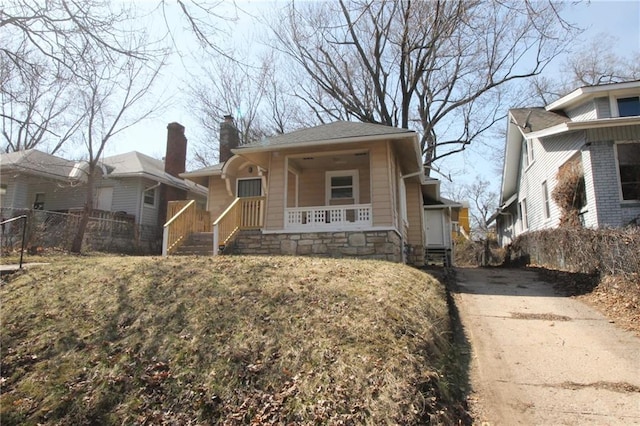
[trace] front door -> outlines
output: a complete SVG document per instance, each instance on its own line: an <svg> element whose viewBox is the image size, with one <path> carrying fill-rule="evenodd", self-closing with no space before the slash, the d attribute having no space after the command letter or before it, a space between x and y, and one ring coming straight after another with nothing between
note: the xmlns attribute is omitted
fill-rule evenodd
<svg viewBox="0 0 640 426"><path fill-rule="evenodd" d="M444 247L444 218L442 210L424 210L426 233L426 245L429 247Z"/></svg>

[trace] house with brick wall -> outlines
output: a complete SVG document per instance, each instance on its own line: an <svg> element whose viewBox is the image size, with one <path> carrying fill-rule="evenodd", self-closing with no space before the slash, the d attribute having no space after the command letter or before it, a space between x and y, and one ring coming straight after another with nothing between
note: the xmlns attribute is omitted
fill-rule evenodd
<svg viewBox="0 0 640 426"><path fill-rule="evenodd" d="M570 167L575 168L583 177L581 187L576 189L576 201L581 225L590 228L617 227L640 223L640 80L619 83L581 87L544 107L511 109L508 115L505 155L500 196L500 207L492 218L496 223L499 241L503 246L508 244L518 235L526 232L557 227L560 223L562 212L551 196L558 183L559 172Z"/></svg>
<svg viewBox="0 0 640 426"><path fill-rule="evenodd" d="M212 235L212 253L311 255L333 257L353 257L379 259L421 265L437 253L442 261L450 253L452 220L462 204L441 201L438 182L425 176L417 133L410 130L374 124L339 121L270 137L254 143L238 146L237 131L230 116L221 125L220 164L179 175L209 188L207 208L213 222ZM188 227L188 219L182 225L178 214L168 225L163 253L167 254L188 240L186 233L173 230ZM439 237L437 244L428 244L426 237L428 227L426 217L431 225L431 235ZM186 208L182 214L191 215Z"/></svg>

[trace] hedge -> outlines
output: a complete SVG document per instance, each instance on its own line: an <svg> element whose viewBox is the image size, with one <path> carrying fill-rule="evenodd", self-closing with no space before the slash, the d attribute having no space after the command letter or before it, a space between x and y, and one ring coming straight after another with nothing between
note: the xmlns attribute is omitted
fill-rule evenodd
<svg viewBox="0 0 640 426"><path fill-rule="evenodd" d="M534 264L551 268L590 274L599 273L604 275L627 274L636 274L640 272L640 227L628 227L620 229L605 229L597 230L581 228L561 228L530 232L519 236L508 248L506 256L506 262L522 262Z"/></svg>

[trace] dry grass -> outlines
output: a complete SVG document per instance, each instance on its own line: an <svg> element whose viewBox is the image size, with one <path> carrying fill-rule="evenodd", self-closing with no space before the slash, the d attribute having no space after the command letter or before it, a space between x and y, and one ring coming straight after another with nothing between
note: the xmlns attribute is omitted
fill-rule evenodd
<svg viewBox="0 0 640 426"><path fill-rule="evenodd" d="M144 257L91 256L56 258L50 266L34 268L14 275L0 290L2 305L0 418L3 425L18 424L418 424L438 418L438 410L448 402L440 400L448 385L441 376L449 345L449 322L444 288L429 275L409 267L383 262L281 257L156 258ZM440 412L440 421L447 422L446 413Z"/></svg>

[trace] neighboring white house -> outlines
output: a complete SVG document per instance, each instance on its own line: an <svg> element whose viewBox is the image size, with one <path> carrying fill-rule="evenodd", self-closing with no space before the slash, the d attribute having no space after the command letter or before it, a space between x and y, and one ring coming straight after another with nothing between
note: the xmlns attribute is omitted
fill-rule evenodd
<svg viewBox="0 0 640 426"><path fill-rule="evenodd" d="M183 127L176 122L168 125L167 153L168 163L135 151L103 158L99 165L99 175L95 182L93 209L127 215L139 225L160 226L164 223L167 201L174 200L195 200L204 207L207 195L207 188L176 176L184 171L186 148L186 140ZM0 205L4 216L10 216L11 210L29 209L65 212L82 209L85 203L86 191L86 171L88 164L83 161L76 162L45 153L35 149L24 151L0 154Z"/></svg>
<svg viewBox="0 0 640 426"><path fill-rule="evenodd" d="M580 212L582 225L590 228L617 227L640 222L640 81L582 87L544 107L509 110L504 164L500 197L500 208L492 218L496 223L499 240L503 246L508 244L519 234L558 226L561 214L552 197L559 169L569 162L580 163L583 171L586 197Z"/></svg>

